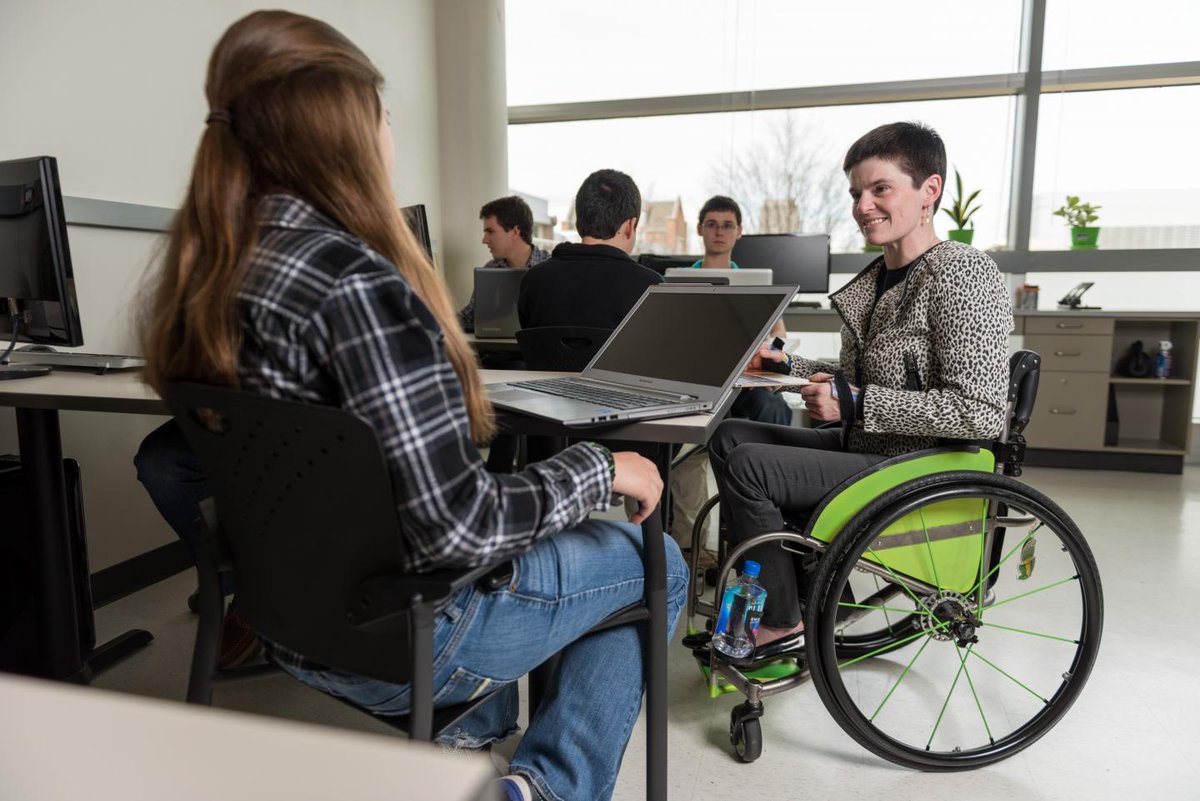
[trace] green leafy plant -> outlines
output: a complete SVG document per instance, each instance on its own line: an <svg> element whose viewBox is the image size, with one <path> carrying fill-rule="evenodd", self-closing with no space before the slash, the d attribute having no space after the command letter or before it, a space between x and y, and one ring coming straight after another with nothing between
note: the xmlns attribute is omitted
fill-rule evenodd
<svg viewBox="0 0 1200 801"><path fill-rule="evenodd" d="M1092 223L1096 222L1099 218L1095 213L1102 206L1093 206L1087 203L1081 203L1079 196L1068 196L1066 205L1062 206L1052 213L1056 216L1064 217L1067 227L1076 228L1088 227Z"/></svg>
<svg viewBox="0 0 1200 801"><path fill-rule="evenodd" d="M974 227L970 221L972 216L982 207L978 204L971 206L982 190L976 190L964 199L963 183L959 171L955 167L956 195L953 205L942 209L955 223L958 229L967 229L970 222L970 227Z"/></svg>

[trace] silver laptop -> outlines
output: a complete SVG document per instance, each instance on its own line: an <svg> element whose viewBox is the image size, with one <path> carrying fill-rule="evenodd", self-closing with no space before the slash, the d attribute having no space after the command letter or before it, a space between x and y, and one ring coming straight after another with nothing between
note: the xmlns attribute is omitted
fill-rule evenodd
<svg viewBox="0 0 1200 801"><path fill-rule="evenodd" d="M713 410L730 390L734 381L794 293L793 287L748 287L661 285L650 287L579 376L488 384L489 399L499 408L572 425L580 425L671 416Z"/></svg>
<svg viewBox="0 0 1200 801"><path fill-rule="evenodd" d="M525 269L479 267L475 269L475 337L480 338L513 338L519 327L517 305L521 280L525 274Z"/></svg>
<svg viewBox="0 0 1200 801"><path fill-rule="evenodd" d="M664 277L669 280L676 277L689 278L700 276L714 278L727 278L730 285L739 286L767 286L773 283L773 274L771 269L733 269L711 268L707 269L695 268L669 268L664 272Z"/></svg>

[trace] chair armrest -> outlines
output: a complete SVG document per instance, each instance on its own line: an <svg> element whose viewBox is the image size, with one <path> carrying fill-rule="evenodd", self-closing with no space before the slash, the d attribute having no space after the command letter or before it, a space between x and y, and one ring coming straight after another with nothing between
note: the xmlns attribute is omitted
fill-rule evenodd
<svg viewBox="0 0 1200 801"><path fill-rule="evenodd" d="M440 570L417 574L395 574L372 577L361 582L355 589L348 603L347 619L352 625L361 626L379 622L407 612L415 603L432 604L435 608L441 605L460 589L505 566L492 564L464 570Z"/></svg>

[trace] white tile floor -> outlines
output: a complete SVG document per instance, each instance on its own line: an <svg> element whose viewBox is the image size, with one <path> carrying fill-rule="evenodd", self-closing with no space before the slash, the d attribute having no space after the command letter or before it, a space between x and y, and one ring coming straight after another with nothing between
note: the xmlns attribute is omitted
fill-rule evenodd
<svg viewBox="0 0 1200 801"><path fill-rule="evenodd" d="M844 734L824 709L811 684L767 701L763 724L765 747L760 761L744 766L732 758L727 734L728 714L738 695L709 700L691 656L678 645L670 649L670 798L676 801L831 799L1081 799L1200 799L1200 699L1192 674L1200 662L1200 641L1189 605L1200 582L1200 468L1190 467L1182 477L1098 471L1028 470L1024 479L1056 500L1078 522L1098 559L1105 591L1105 631L1098 663L1079 701L1053 731L1026 751L993 767L963 773L931 774L901 769L871 755ZM182 700L195 622L183 603L195 580L185 573L98 611L97 622L101 639L133 626L150 628L157 637L151 646L96 678L95 686ZM388 727L279 675L219 689L216 704L238 709L391 734ZM630 801L644 797L644 749L640 724L627 751L614 798Z"/></svg>

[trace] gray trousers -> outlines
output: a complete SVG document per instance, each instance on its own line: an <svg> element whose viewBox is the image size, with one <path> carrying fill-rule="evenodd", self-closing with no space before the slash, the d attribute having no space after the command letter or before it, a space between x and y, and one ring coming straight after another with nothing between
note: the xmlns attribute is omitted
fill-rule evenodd
<svg viewBox="0 0 1200 801"><path fill-rule="evenodd" d="M766 532L782 530L784 513L791 519L805 519L829 491L848 478L887 458L881 455L845 452L841 447L841 432L839 428L819 429L796 428L741 420L727 420L718 427L710 442L710 455L721 499L720 508L732 545ZM793 627L802 620L802 602L807 596L806 580L798 558L774 542L751 549L746 557L761 563L760 581L767 591L762 624L774 627Z"/></svg>

